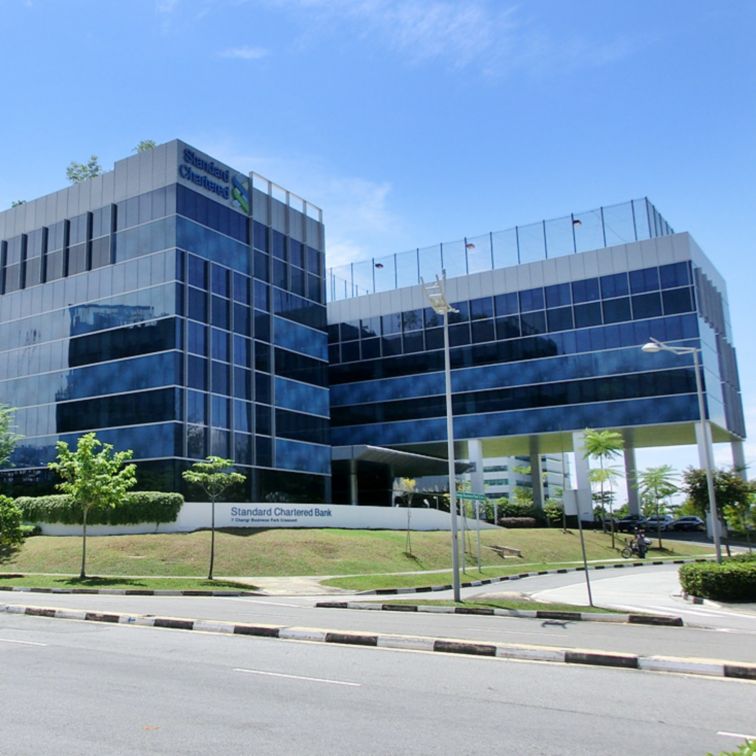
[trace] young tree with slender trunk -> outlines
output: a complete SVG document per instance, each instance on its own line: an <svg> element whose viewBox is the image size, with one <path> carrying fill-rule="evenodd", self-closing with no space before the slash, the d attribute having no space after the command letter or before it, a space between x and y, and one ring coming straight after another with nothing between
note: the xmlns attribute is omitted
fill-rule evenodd
<svg viewBox="0 0 756 756"><path fill-rule="evenodd" d="M234 464L233 460L209 455L204 461L194 463L190 469L183 472L182 476L188 483L198 486L211 501L211 540L208 579L212 581L213 575L215 548L215 503L231 486L242 483L246 480L246 476L236 472L228 471Z"/></svg>
<svg viewBox="0 0 756 756"><path fill-rule="evenodd" d="M59 475L63 480L55 486L59 491L70 496L82 510L82 554L80 579L86 579L87 516L90 510L95 509L113 508L123 500L127 491L136 484L136 471L135 464L125 464L134 454L129 450L114 453L112 444L104 444L96 438L95 433L89 433L79 437L76 450L72 451L66 442L60 441L56 444L58 455L57 461L48 463L48 467Z"/></svg>
<svg viewBox="0 0 756 756"><path fill-rule="evenodd" d="M652 498L655 504L655 512L657 519L657 529L658 547L662 549L662 542L660 512L660 502L675 493L678 489L676 482L677 474L670 465L665 465L649 468L640 472L637 477L637 487L642 496Z"/></svg>
<svg viewBox="0 0 756 756"><path fill-rule="evenodd" d="M585 430L584 436L585 442L585 457L599 459L601 472L598 476L600 485L602 505L605 500L604 495L604 483L607 478L605 471L605 462L614 458L619 455L625 445L622 436L619 432L608 430L596 430L590 428ZM610 518L612 549L615 545L615 535L613 518Z"/></svg>

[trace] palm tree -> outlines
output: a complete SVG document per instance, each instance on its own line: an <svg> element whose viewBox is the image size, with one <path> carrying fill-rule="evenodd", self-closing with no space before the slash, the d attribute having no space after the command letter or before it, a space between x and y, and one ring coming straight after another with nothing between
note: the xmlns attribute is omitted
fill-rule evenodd
<svg viewBox="0 0 756 756"><path fill-rule="evenodd" d="M637 487L643 496L651 497L655 504L655 511L657 518L657 527L658 547L662 549L661 522L659 518L660 512L660 501L674 493L679 489L676 483L677 474L670 465L665 465L649 468L639 473Z"/></svg>
<svg viewBox="0 0 756 756"><path fill-rule="evenodd" d="M605 500L604 493L604 483L609 477L605 471L605 462L618 456L624 447L624 442L620 433L612 430L604 430L586 429L584 434L585 452L584 457L598 459L600 463L600 473L596 476L600 484L602 506ZM611 543L613 549L615 545L614 521L610 518Z"/></svg>

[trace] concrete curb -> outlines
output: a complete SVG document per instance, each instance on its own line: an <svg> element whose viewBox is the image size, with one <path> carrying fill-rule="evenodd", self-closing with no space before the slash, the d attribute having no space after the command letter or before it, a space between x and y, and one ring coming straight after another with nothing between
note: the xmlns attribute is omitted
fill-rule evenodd
<svg viewBox="0 0 756 756"><path fill-rule="evenodd" d="M527 572L504 576L462 583L461 588L476 587L531 577L555 574L565 574L571 572L584 572L586 567L579 567ZM711 559L699 558L686 559L643 561L637 561L604 565L603 564L590 566L588 569L593 571L666 565L707 562ZM415 588L377 589L357 592L356 595L394 595L433 592L453 589L452 583L438 586L427 586Z"/></svg>
<svg viewBox="0 0 756 756"><path fill-rule="evenodd" d="M346 645L457 654L518 660L588 665L661 672L669 672L756 681L756 665L727 661L654 656L647 657L613 652L508 644L474 642L463 640L342 631L313 628L228 623L217 621L125 614L104 613L89 611L0 604L0 613L17 614L59 619L112 623L191 631L197 631Z"/></svg>
<svg viewBox="0 0 756 756"><path fill-rule="evenodd" d="M216 591L204 590L161 590L139 589L105 589L73 588L69 589L61 588L39 588L20 586L0 586L0 591L13 592L59 594L75 594L145 596L196 596L200 597L207 596L227 597L250 596L260 596L267 595L261 592L245 591L226 591L220 590Z"/></svg>
<svg viewBox="0 0 756 756"><path fill-rule="evenodd" d="M494 616L569 621L590 621L673 626L680 627L684 624L682 618L676 616L611 613L601 613L543 610L517 610L493 608L429 606L406 604L384 604L378 603L326 601L316 603L315 608L330 608L356 610L373 610L428 613L461 614L484 616Z"/></svg>

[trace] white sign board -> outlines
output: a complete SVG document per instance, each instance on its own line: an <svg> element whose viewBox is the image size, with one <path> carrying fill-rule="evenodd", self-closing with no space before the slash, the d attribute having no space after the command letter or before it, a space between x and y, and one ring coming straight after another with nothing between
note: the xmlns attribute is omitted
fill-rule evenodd
<svg viewBox="0 0 756 756"><path fill-rule="evenodd" d="M215 517L216 528L329 528L403 530L407 528L408 510L404 507L387 507L320 504L263 503L237 503L224 502L216 504ZM188 532L211 527L211 504L206 502L186 502L174 523L108 526L89 525L87 531L89 535ZM412 530L450 530L449 513L427 508L411 508L410 526ZM40 524L44 535L77 535L81 533L81 526L53 524ZM476 520L468 518L467 527L473 531L476 527ZM491 529L497 527L481 521L481 529Z"/></svg>

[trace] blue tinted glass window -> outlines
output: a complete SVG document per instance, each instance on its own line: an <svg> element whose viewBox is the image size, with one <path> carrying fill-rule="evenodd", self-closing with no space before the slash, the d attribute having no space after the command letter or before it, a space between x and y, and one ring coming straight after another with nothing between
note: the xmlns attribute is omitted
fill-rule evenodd
<svg viewBox="0 0 756 756"><path fill-rule="evenodd" d="M255 338L266 341L270 341L270 317L267 313L263 313L255 310L253 315L254 325L254 332L253 334Z"/></svg>
<svg viewBox="0 0 756 756"><path fill-rule="evenodd" d="M423 313L420 309L416 310L406 311L402 313L402 329L406 334L407 332L421 330L423 327Z"/></svg>
<svg viewBox="0 0 756 756"><path fill-rule="evenodd" d="M662 289L688 285L690 282L689 263L685 262L680 262L671 264L660 266L659 271L661 287Z"/></svg>
<svg viewBox="0 0 756 756"><path fill-rule="evenodd" d="M304 252L302 243L293 239L290 239L290 252L289 261L291 264L300 268L304 268Z"/></svg>
<svg viewBox="0 0 756 756"><path fill-rule="evenodd" d="M390 314L381 316L382 328L383 334L392 334L401 332L401 313L392 313Z"/></svg>
<svg viewBox="0 0 756 756"><path fill-rule="evenodd" d="M221 328L228 329L229 325L229 315L228 317L229 304L228 300L213 295L212 300L212 324Z"/></svg>
<svg viewBox="0 0 756 756"><path fill-rule="evenodd" d="M270 312L270 297L269 292L270 290L268 285L259 281L254 282L253 300L254 308L266 312Z"/></svg>
<svg viewBox="0 0 756 756"><path fill-rule="evenodd" d="M248 278L240 273L234 273L234 300L243 304L249 304L249 278Z"/></svg>
<svg viewBox="0 0 756 756"><path fill-rule="evenodd" d="M251 309L241 304L234 303L233 307L234 313L234 331L247 336L251 335Z"/></svg>
<svg viewBox="0 0 756 756"><path fill-rule="evenodd" d="M187 255L187 275L189 284L198 288L203 289L207 289L207 276L206 271L207 265L206 261L193 255Z"/></svg>
<svg viewBox="0 0 756 756"><path fill-rule="evenodd" d="M561 331L573 328L572 311L572 307L561 307L547 310L548 331Z"/></svg>
<svg viewBox="0 0 756 756"><path fill-rule="evenodd" d="M233 458L236 464L247 465L252 465L252 447L253 437L246 434L234 433L234 447Z"/></svg>
<svg viewBox="0 0 756 756"><path fill-rule="evenodd" d="M479 299L471 300L470 305L470 312L472 320L492 318L494 313L493 299L489 297Z"/></svg>
<svg viewBox="0 0 756 756"><path fill-rule="evenodd" d="M553 308L560 307L571 304L571 289L569 284L560 284L545 287L545 299L547 308Z"/></svg>
<svg viewBox="0 0 756 756"><path fill-rule="evenodd" d="M659 289L659 276L657 267L653 267L635 271L631 271L629 274L631 293L638 293L652 291Z"/></svg>
<svg viewBox="0 0 756 756"><path fill-rule="evenodd" d="M381 335L380 326L381 328L380 317L373 317L360 320L361 335L363 338Z"/></svg>
<svg viewBox="0 0 756 756"><path fill-rule="evenodd" d="M254 256L254 275L255 277L264 281L269 281L269 256L255 249Z"/></svg>
<svg viewBox="0 0 756 756"><path fill-rule="evenodd" d="M284 261L275 259L273 261L273 272L272 283L284 289L288 288L287 279L287 273L288 267Z"/></svg>
<svg viewBox="0 0 756 756"><path fill-rule="evenodd" d="M191 423L206 424L207 420L206 405L206 394L195 391L187 391L187 421Z"/></svg>
<svg viewBox="0 0 756 756"><path fill-rule="evenodd" d="M401 354L402 350L402 343L400 335L395 335L391 336L384 336L382 339L382 352L384 356L395 355Z"/></svg>
<svg viewBox="0 0 756 756"><path fill-rule="evenodd" d="M278 231L274 230L271 230L272 248L272 253L274 257L281 259L285 259L286 243L286 239L284 235Z"/></svg>
<svg viewBox="0 0 756 756"><path fill-rule="evenodd" d="M516 292L509 293L498 295L494 297L495 307L495 312L497 316L501 316L519 313L519 307L518 296Z"/></svg>
<svg viewBox="0 0 756 756"><path fill-rule="evenodd" d="M290 286L291 291L301 296L305 296L305 272L295 267L290 267L290 277L291 281Z"/></svg>
<svg viewBox="0 0 756 756"><path fill-rule="evenodd" d="M188 358L188 386L200 390L207 390L207 360L191 355Z"/></svg>
<svg viewBox="0 0 756 756"><path fill-rule="evenodd" d="M188 321L188 351L192 353L205 356L207 347L206 326L200 324L192 321Z"/></svg>
<svg viewBox="0 0 756 756"><path fill-rule="evenodd" d="M443 324L443 316L437 313L431 308L425 308L423 312L424 316L424 322L426 328L431 328L439 326Z"/></svg>
<svg viewBox="0 0 756 756"><path fill-rule="evenodd" d="M441 349L444 345L443 328L434 328L425 330L426 348L428 350Z"/></svg>
<svg viewBox="0 0 756 756"><path fill-rule="evenodd" d="M601 306L599 302L590 302L590 303L575 305L574 310L575 327L582 328L601 324L602 320Z"/></svg>
<svg viewBox="0 0 756 756"><path fill-rule="evenodd" d="M213 293L224 297L229 297L228 274L228 269L216 265L212 265L212 289Z"/></svg>
<svg viewBox="0 0 756 756"><path fill-rule="evenodd" d="M263 437L255 436L256 465L263 467L270 467L272 464L272 439L268 437ZM265 432L260 429L262 425L260 422L258 414L258 432ZM270 420L268 420L268 427L270 424Z"/></svg>
<svg viewBox="0 0 756 756"><path fill-rule="evenodd" d="M363 359L373 359L380 356L380 339L376 337L375 338L363 339L361 345Z"/></svg>
<svg viewBox="0 0 756 756"><path fill-rule="evenodd" d="M256 401L266 404L271 404L271 389L270 385L271 381L269 375L264 373L255 373L255 397ZM262 430L260 431L270 433L270 428L266 431Z"/></svg>
<svg viewBox="0 0 756 756"><path fill-rule="evenodd" d="M207 297L205 292L192 288L188 288L188 317L195 320L203 322L207 322Z"/></svg>
<svg viewBox="0 0 756 756"><path fill-rule="evenodd" d="M254 230L253 234L254 238L254 247L265 252L268 252L268 229L262 224L256 221L254 223Z"/></svg>
<svg viewBox="0 0 756 756"><path fill-rule="evenodd" d="M660 296L658 292L654 292L646 294L636 295L632 297L633 319L639 319L653 317L661 315L662 311L661 300Z"/></svg>
<svg viewBox="0 0 756 756"><path fill-rule="evenodd" d="M229 361L229 334L226 332L213 327L212 332L212 353L213 358L218 360Z"/></svg>
<svg viewBox="0 0 756 756"><path fill-rule="evenodd" d="M511 315L506 317L500 317L496 319L496 331L498 339L508 339L520 337L521 333L520 326L520 319L518 315Z"/></svg>
<svg viewBox="0 0 756 756"><path fill-rule="evenodd" d="M692 289L688 287L683 288L675 289L662 292L662 296L664 311L664 315L693 311Z"/></svg>
<svg viewBox="0 0 756 756"><path fill-rule="evenodd" d="M229 395L229 366L223 363L214 361L212 363L212 391L216 393Z"/></svg>
<svg viewBox="0 0 756 756"><path fill-rule="evenodd" d="M203 426L193 425L187 425L187 435L188 457L196 459L204 459L206 456L206 430Z"/></svg>
<svg viewBox="0 0 756 756"><path fill-rule="evenodd" d="M574 303L590 302L599 299L599 278L592 278L573 282L572 285L572 294Z"/></svg>
<svg viewBox="0 0 756 756"><path fill-rule="evenodd" d="M229 400L224 397L213 395L212 398L212 425L217 427L228 428L229 426L229 413L228 408L229 404Z"/></svg>
<svg viewBox="0 0 756 756"><path fill-rule="evenodd" d="M468 322L449 326L449 338L450 346L458 346L468 344L470 343L470 326Z"/></svg>
<svg viewBox="0 0 756 756"><path fill-rule="evenodd" d="M229 440L230 435L227 431L214 429L211 428L210 432L211 440L211 453L215 456L219 456L223 458L227 458L229 454Z"/></svg>
<svg viewBox="0 0 756 756"><path fill-rule="evenodd" d="M601 294L604 299L623 296L629 293L628 278L626 273L620 273L611 275L603 276L600 279Z"/></svg>
<svg viewBox="0 0 756 756"><path fill-rule="evenodd" d="M494 340L495 336L494 331L494 320L481 320L472 322L472 341L475 343L480 343Z"/></svg>
<svg viewBox="0 0 756 756"><path fill-rule="evenodd" d="M246 402L235 400L234 403L234 419L235 429L246 433L251 432L252 428L251 421L251 415L252 405Z"/></svg>
<svg viewBox="0 0 756 756"><path fill-rule="evenodd" d="M404 352L406 353L423 351L424 347L423 332L412 332L404 335Z"/></svg>
<svg viewBox="0 0 756 756"><path fill-rule="evenodd" d="M519 292L520 312L526 312L536 310L543 309L545 305L544 301L543 288L535 288Z"/></svg>
<svg viewBox="0 0 756 756"><path fill-rule="evenodd" d="M240 365L246 367L250 365L250 347L251 343L249 339L242 337L244 336L234 335L233 339L234 351L234 361L236 365Z"/></svg>
<svg viewBox="0 0 756 756"><path fill-rule="evenodd" d="M255 370L269 372L271 371L271 353L270 346L266 343L255 341L254 345L255 353Z"/></svg>
<svg viewBox="0 0 756 756"><path fill-rule="evenodd" d="M470 317L470 308L468 300L459 302L452 303L452 307L458 311L456 312L450 312L448 318L450 323L457 323L469 321Z"/></svg>
<svg viewBox="0 0 756 756"><path fill-rule="evenodd" d="M320 274L322 265L322 254L317 250L308 246L306 248L306 268L309 273L316 274Z"/></svg>
<svg viewBox="0 0 756 756"><path fill-rule="evenodd" d="M541 311L523 313L520 317L522 335L525 336L536 334L545 333L546 329L546 322L545 313Z"/></svg>
<svg viewBox="0 0 756 756"><path fill-rule="evenodd" d="M358 341L342 342L341 349L341 358L343 362L348 362L360 360L359 342Z"/></svg>
<svg viewBox="0 0 756 756"><path fill-rule="evenodd" d="M603 318L605 323L612 323L626 321L631 319L630 306L630 301L628 297L624 297L617 299L607 300L603 302Z"/></svg>

